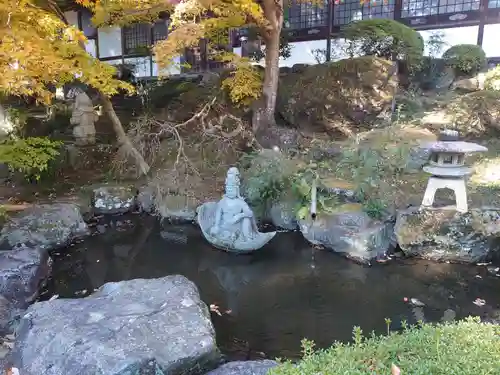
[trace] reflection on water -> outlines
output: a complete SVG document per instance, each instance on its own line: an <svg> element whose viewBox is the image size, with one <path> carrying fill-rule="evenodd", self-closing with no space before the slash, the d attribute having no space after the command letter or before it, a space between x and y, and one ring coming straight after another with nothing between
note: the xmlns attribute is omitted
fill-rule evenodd
<svg viewBox="0 0 500 375"><path fill-rule="evenodd" d="M488 274L485 268L435 263L415 260L368 267L361 266L329 252L312 249L297 233L280 233L265 249L253 255L237 256L213 249L203 239L194 225L161 227L152 218L145 218L140 224L132 222L106 231L54 256L54 276L48 284L43 299L56 294L67 299L89 294L105 282L136 278L154 278L172 274L182 274L196 283L205 302L219 306L221 313L230 310L229 314L213 315L219 347L233 359L260 357L298 357L300 350L300 340L305 337L314 340L319 347L329 346L334 340L350 341L353 326L360 326L365 331L385 332L385 317L392 320L394 329L399 328L401 320L415 323L415 310L403 301L405 297L418 299L427 305L420 310L428 321L439 321L447 310L453 310L458 319L472 314L490 318L500 310L500 278ZM487 305L480 307L472 303L477 298L485 299Z"/></svg>

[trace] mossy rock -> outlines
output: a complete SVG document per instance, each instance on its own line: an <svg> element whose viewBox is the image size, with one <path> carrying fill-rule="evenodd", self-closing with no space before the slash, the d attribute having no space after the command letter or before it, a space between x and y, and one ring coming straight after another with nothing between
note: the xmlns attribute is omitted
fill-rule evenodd
<svg viewBox="0 0 500 375"><path fill-rule="evenodd" d="M334 122L346 122L360 126L370 126L370 121L382 112L390 107L397 83L397 77L392 75L392 62L382 59L371 57L361 57L359 58L342 60L338 62L310 66L297 73L291 73L281 80L278 92L277 110L287 122L301 128L318 127L322 130L334 130Z"/></svg>
<svg viewBox="0 0 500 375"><path fill-rule="evenodd" d="M422 209L414 207L406 210L402 210L398 212L395 228L395 234L400 248L408 255L439 261L447 261L465 263L473 263L488 260L498 255L499 250L497 238L500 232L500 210L496 208L474 208L465 213L459 213L450 207Z"/></svg>

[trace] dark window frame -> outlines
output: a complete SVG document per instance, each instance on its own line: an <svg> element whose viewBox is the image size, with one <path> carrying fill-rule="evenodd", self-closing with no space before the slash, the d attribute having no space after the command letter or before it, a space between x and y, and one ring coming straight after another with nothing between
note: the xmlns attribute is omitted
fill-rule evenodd
<svg viewBox="0 0 500 375"><path fill-rule="evenodd" d="M366 19L396 19L396 14L395 10L396 4L396 0L382 1L384 0L377 1L374 5L372 2L361 4L359 0L345 0L342 2L334 4L333 11L333 22L334 26L343 26L355 21L365 20ZM355 13L360 13L360 17L355 17Z"/></svg>
<svg viewBox="0 0 500 375"><path fill-rule="evenodd" d="M159 41L168 38L168 20L162 19L154 23L150 24L138 23L128 26L122 28L123 48L123 56L137 55L144 56L151 55L151 47Z"/></svg>
<svg viewBox="0 0 500 375"><path fill-rule="evenodd" d="M308 3L295 2L292 0L286 11L286 22L285 29L290 30L299 30L309 28L326 27L328 20L328 0L323 0L324 4L322 5L315 5Z"/></svg>
<svg viewBox="0 0 500 375"><path fill-rule="evenodd" d="M403 19L408 18L433 16L445 14L464 13L478 11L480 10L481 0L402 0L401 13L401 18Z"/></svg>

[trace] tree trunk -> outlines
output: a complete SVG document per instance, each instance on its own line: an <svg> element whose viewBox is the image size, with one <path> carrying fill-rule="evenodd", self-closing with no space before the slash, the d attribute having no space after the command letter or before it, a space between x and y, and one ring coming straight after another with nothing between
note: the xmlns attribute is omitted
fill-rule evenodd
<svg viewBox="0 0 500 375"><path fill-rule="evenodd" d="M101 100L103 104L103 110L106 112L110 119L114 130L117 136L117 140L119 147L122 147L126 154L132 157L142 176L143 175L147 175L150 169L150 167L141 154L137 150L133 145L124 130L120 120L117 115L111 102L109 98L101 94Z"/></svg>
<svg viewBox="0 0 500 375"><path fill-rule="evenodd" d="M258 106L253 113L252 123L254 134L259 130L264 131L275 124L275 112L279 75L279 57L280 37L283 21L283 12L281 3L281 9L277 6L275 1L264 1L264 14L272 27L264 34L265 50L265 72L263 86L263 96Z"/></svg>

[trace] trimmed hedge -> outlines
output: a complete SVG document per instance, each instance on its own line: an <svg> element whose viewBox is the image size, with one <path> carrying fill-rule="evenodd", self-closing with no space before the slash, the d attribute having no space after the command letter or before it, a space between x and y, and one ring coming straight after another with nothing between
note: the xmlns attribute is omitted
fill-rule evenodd
<svg viewBox="0 0 500 375"><path fill-rule="evenodd" d="M500 326L491 324L481 323L474 317L461 322L435 325L425 324L419 327L406 328L403 333L392 333L388 336L374 336L364 339L359 329L354 330L354 343L347 345L335 344L332 348L314 352L310 342L304 342L304 359L295 365L290 362L283 363L268 374L275 375L338 375L391 374L391 365L395 364L400 368L402 375L467 375L500 374Z"/></svg>
<svg viewBox="0 0 500 375"><path fill-rule="evenodd" d="M471 76L476 74L486 67L487 61L486 55L483 49L479 46L471 44L460 44L450 47L443 55L443 59L445 59L448 65L454 69L456 76Z"/></svg>
<svg viewBox="0 0 500 375"><path fill-rule="evenodd" d="M374 56L391 60L404 60L408 67L419 63L424 51L424 42L420 34L415 30L396 21L387 19L368 19L348 24L343 30L343 37L348 40L348 50L352 55L358 55Z"/></svg>

